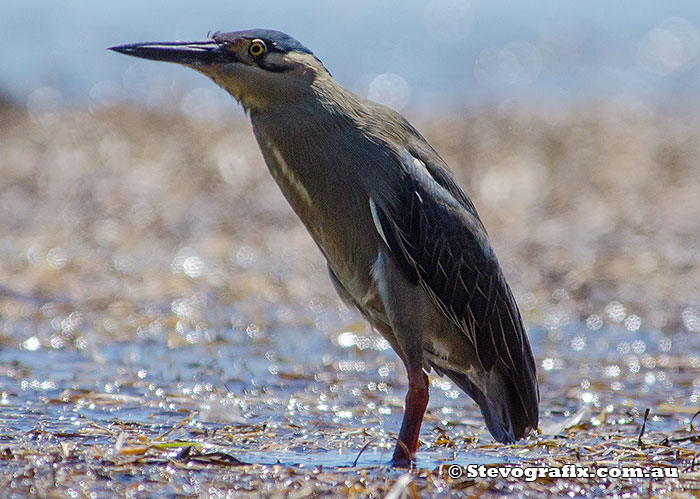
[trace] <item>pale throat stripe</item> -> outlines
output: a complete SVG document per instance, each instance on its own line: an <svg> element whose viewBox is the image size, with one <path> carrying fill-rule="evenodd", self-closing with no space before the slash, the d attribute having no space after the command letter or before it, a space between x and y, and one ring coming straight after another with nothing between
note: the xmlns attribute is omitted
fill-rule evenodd
<svg viewBox="0 0 700 499"><path fill-rule="evenodd" d="M293 188L299 197L306 205L311 206L311 199L308 192L305 187L296 177L293 171L289 167L278 148L270 144L268 144L272 153L275 158L278 165L279 165L279 169L289 186Z"/></svg>

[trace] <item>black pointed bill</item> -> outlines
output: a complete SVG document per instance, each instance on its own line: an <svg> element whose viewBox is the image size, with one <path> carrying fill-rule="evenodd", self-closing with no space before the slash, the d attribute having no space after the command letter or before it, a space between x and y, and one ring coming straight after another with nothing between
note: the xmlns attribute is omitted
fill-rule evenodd
<svg viewBox="0 0 700 499"><path fill-rule="evenodd" d="M205 65L219 63L234 62L234 55L222 48L220 44L213 40L186 42L157 42L135 43L111 47L108 49L124 54L146 59L175 63L192 66Z"/></svg>

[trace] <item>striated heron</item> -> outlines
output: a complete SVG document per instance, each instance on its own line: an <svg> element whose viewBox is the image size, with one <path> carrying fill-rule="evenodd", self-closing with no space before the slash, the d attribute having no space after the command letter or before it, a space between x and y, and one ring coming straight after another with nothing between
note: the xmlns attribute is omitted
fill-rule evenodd
<svg viewBox="0 0 700 499"><path fill-rule="evenodd" d="M273 30L259 29L226 33L216 32L206 41L188 42L137 43L111 47L114 51L142 58L181 64L199 71L230 93L247 111L265 161L276 182L326 258L330 277L341 298L359 311L391 345L405 365L409 385L403 419L392 461L395 466L408 466L416 453L421 424L428 401L428 371L447 376L478 403L490 433L498 442L513 443L537 427L539 396L535 365L520 314L473 203L454 180L445 162L413 126L392 109L359 97L338 84L311 51L289 35Z"/></svg>

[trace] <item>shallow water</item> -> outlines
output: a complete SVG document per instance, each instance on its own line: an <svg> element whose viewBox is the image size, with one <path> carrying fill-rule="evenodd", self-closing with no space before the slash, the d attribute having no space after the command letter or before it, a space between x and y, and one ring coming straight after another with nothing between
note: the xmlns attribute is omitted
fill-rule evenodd
<svg viewBox="0 0 700 499"><path fill-rule="evenodd" d="M188 118L116 108L102 113L32 114L10 107L1 110L0 205L0 440L0 485L19 495L59 489L67 493L185 494L296 493L386 495L403 472L387 468L401 419L406 385L404 369L386 342L335 297L322 258L265 171L247 124L230 121L216 128ZM575 482L451 481L443 474L446 464L493 463L556 465L573 462L681 466L683 481L652 483L653 491L694 490L697 440L688 429L698 405L700 354L700 245L693 216L698 212L698 129L692 121L616 103L592 113L539 114L531 109L505 109L422 126L451 165L471 165L454 170L479 207L527 322L541 389L541 434L512 446L494 445L475 404L446 379L431 376L431 398L411 486L424 495L532 493L594 495L629 491L637 482ZM659 174L647 176L634 166L641 163ZM647 407L651 409L642 438L638 439Z"/></svg>
<svg viewBox="0 0 700 499"><path fill-rule="evenodd" d="M399 428L406 385L403 369L384 341L369 330L343 330L343 326L359 327L355 322L336 320L337 335L329 335L314 327L286 327L280 324L253 335L232 328L230 324L211 325L217 332L204 342L171 346L158 339L136 337L130 341L103 341L90 349L54 348L41 344L36 336L7 338L0 355L2 397L0 415L5 444L22 441L29 432L66 435L63 441L72 441L71 435L82 444L110 444L104 435L83 439L77 430L87 422L109 426L117 421L137 426L140 432L154 437L171 428L192 412L197 414L183 430L187 440L187 429L210 432L229 425L247 427L258 425L275 428L273 447L267 451L251 446L227 446L225 450L248 463L351 466L363 446L369 442L357 465L367 466L388 461L394 432ZM647 406L655 408L650 429L671 432L686 424L690 413L673 414L666 406L692 404L697 396L694 386L700 359L696 336L671 335L653 331L606 327L594 331L584 325L572 325L552 333L530 326L530 338L539 366L539 377L542 390L542 429L553 428L571 415L588 407L585 417L590 418L603 411L623 425L636 419ZM489 455L440 446L439 439L454 439L474 435L488 441L476 405L446 379L432 376L431 402L424 432L427 442L419 455L418 466L435 467L442 462L490 462L508 460L508 452ZM326 432L349 432L328 442Z"/></svg>

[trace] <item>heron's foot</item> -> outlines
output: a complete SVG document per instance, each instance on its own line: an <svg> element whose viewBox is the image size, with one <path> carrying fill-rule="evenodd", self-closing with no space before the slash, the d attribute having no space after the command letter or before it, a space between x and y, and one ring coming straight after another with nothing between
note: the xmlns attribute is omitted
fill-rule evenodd
<svg viewBox="0 0 700 499"><path fill-rule="evenodd" d="M415 458L416 449L411 449L398 437L396 444L391 463L390 463L392 467L399 468L410 468Z"/></svg>
<svg viewBox="0 0 700 499"><path fill-rule="evenodd" d="M391 461L390 466L394 468L411 468L413 460L411 458L407 457L403 450L399 453L401 454L397 456L398 448Z"/></svg>

